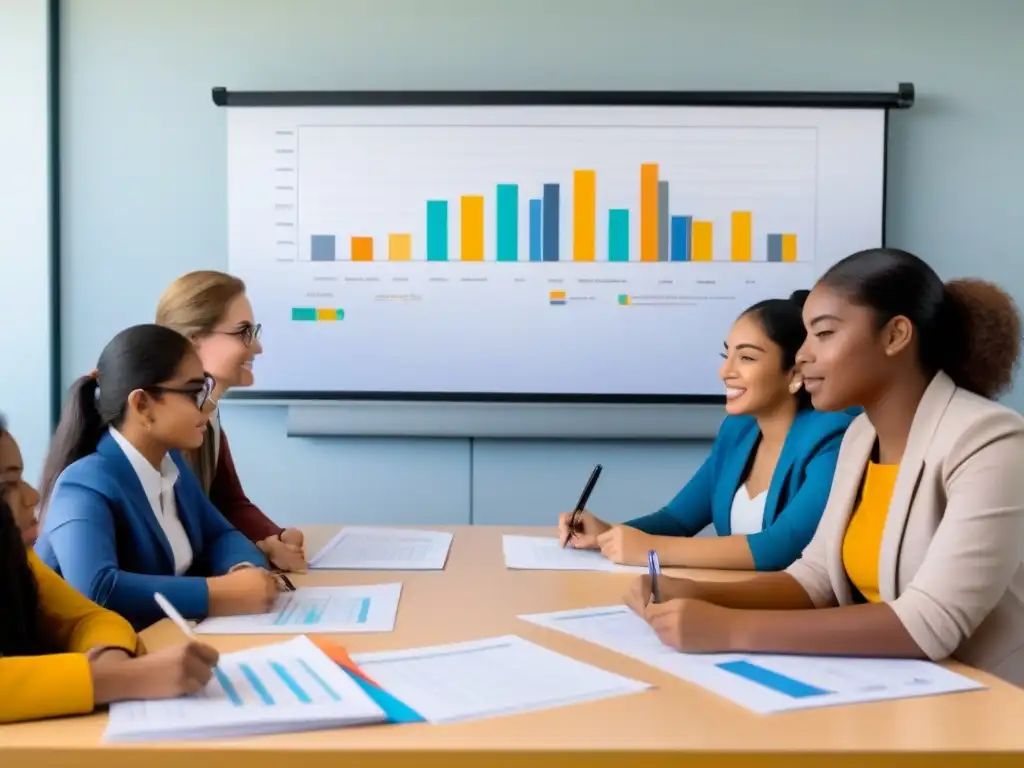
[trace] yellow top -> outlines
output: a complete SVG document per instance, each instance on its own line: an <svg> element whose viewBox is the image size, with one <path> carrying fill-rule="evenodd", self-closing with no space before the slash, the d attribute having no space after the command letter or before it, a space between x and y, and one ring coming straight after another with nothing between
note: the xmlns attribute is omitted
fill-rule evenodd
<svg viewBox="0 0 1024 768"><path fill-rule="evenodd" d="M118 647L134 653L139 649L137 634L129 623L119 615L103 608L85 598L47 566L30 549L28 553L29 563L37 582L44 626L51 634L56 646L65 652L40 656L0 657L0 723L5 723L59 716L90 713L94 707L94 695L90 667L86 652L97 647Z"/></svg>
<svg viewBox="0 0 1024 768"><path fill-rule="evenodd" d="M900 465L885 465L869 462L861 492L860 501L850 520L844 537L842 552L844 568L850 580L868 602L877 603L882 601L879 592L879 561L883 530L886 522L891 497Z"/></svg>

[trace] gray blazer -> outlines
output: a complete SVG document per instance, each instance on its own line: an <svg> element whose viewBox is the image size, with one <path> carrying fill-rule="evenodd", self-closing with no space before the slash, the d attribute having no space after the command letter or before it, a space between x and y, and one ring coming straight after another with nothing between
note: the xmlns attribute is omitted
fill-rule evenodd
<svg viewBox="0 0 1024 768"><path fill-rule="evenodd" d="M910 635L932 660L950 657L1024 687L1024 416L999 404L956 387L947 374L939 373L931 382L918 406L896 481L883 534L879 567L879 586L882 599L891 606ZM817 607L852 604L854 592L842 564L842 542L877 435L866 415L860 415L849 427L841 446L829 499L818 530L799 560L786 570L802 585Z"/></svg>

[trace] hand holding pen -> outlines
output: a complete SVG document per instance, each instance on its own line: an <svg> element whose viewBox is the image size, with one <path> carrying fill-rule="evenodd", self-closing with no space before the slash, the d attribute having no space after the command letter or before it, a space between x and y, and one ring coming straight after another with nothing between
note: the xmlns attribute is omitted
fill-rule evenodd
<svg viewBox="0 0 1024 768"><path fill-rule="evenodd" d="M586 510L586 505L602 472L602 465L597 464L592 472L585 486L573 511L569 513L563 513L559 518L559 540L562 547L567 546L571 543L574 548L585 549L594 549L598 547L597 538L600 534L609 529L609 525L601 521Z"/></svg>

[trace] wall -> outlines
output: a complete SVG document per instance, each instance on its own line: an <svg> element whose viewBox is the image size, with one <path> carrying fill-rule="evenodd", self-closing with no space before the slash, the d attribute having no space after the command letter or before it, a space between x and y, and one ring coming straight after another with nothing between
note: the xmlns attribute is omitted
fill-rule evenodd
<svg viewBox="0 0 1024 768"><path fill-rule="evenodd" d="M1016 226L1020 178L1024 178L1024 104L1015 98L1024 57L1018 31L1024 27L1024 3L994 0L972 6L951 0L778 0L770 4L751 0L560 0L433 0L428 6L416 0L293 0L270 3L239 0L93 0L63 4L63 212L63 383L92 366L104 342L122 326L150 319L157 295L176 274L200 267L226 268L225 117L209 100L211 86L247 89L429 88L434 89L817 89L892 90L900 79L916 82L919 102L910 112L894 114L891 122L888 239L929 258L944 277L969 273L997 280L1024 299L1021 229ZM284 437L284 410L228 404L224 417L249 493L282 521L537 523L572 505L592 465L599 460L607 468L590 506L613 520L659 506L688 478L705 454L706 444L513 443L501 441L292 440Z"/></svg>
<svg viewBox="0 0 1024 768"><path fill-rule="evenodd" d="M51 323L49 137L49 88L48 0L3 0L0 4L0 124L0 150L3 156L3 181L0 185L0 359L4 363L0 380L0 409L7 417L10 430L20 443L29 479L39 475L50 432Z"/></svg>

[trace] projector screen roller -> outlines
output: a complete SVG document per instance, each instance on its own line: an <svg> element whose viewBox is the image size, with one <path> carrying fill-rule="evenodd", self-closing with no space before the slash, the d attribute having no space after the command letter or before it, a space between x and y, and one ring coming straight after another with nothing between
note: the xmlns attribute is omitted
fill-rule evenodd
<svg viewBox="0 0 1024 768"><path fill-rule="evenodd" d="M854 251L883 244L885 109L582 106L274 107L228 109L229 270L244 280L263 333L264 354L256 362L254 395L286 398L448 396L454 399L569 398L698 401L724 393L718 373L724 337L738 314L757 301L809 287L831 264Z"/></svg>

